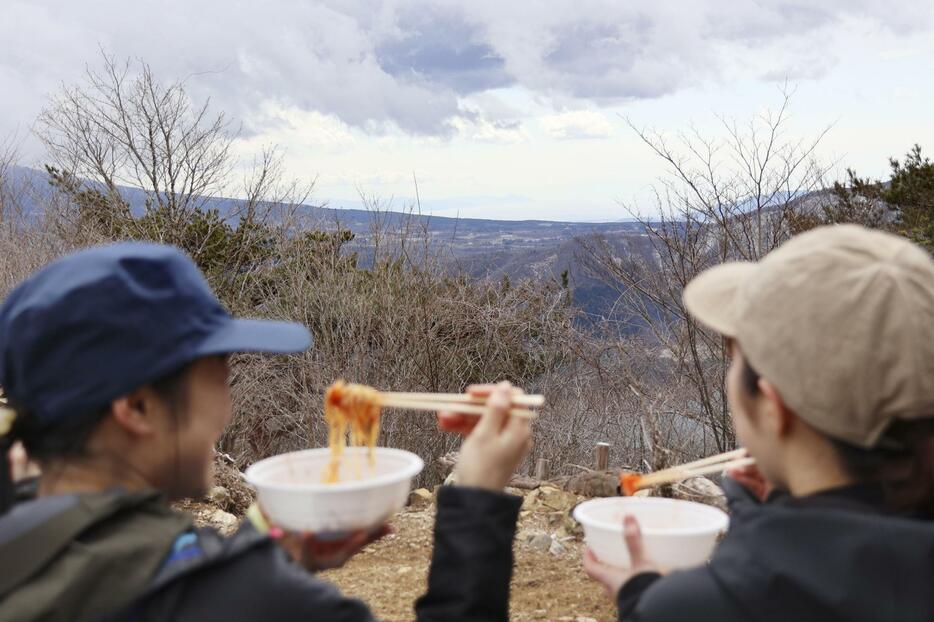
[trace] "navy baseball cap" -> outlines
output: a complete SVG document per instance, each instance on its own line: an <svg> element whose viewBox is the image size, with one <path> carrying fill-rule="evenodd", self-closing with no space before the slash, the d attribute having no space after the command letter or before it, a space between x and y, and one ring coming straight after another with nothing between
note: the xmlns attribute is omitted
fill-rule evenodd
<svg viewBox="0 0 934 622"><path fill-rule="evenodd" d="M306 327L293 323L232 318L220 304L199 269L187 255L175 247L142 243L120 243L83 250L55 261L19 284L0 306L0 384L14 407L28 410L44 425L53 425L99 412L117 397L164 376L201 357L239 352L292 353L306 350L313 341Z"/></svg>

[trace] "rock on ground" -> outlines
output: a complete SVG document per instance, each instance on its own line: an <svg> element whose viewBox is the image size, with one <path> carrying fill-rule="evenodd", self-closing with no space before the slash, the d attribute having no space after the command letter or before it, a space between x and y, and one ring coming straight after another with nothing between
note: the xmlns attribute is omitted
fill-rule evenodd
<svg viewBox="0 0 934 622"><path fill-rule="evenodd" d="M672 496L677 499L680 499L702 503L716 507L727 512L727 504L725 495L723 491L719 486L709 479L705 477L695 477L684 481L677 483L672 486Z"/></svg>
<svg viewBox="0 0 934 622"><path fill-rule="evenodd" d="M522 622L530 620L559 620L563 622L607 622L616 620L615 606L603 593L600 586L586 577L581 567L582 529L570 515L577 504L592 496L616 496L619 475L614 472L590 472L564 478L559 482L526 482L520 478L508 493L524 496L515 548L516 562L511 593L511 620ZM393 520L395 533L368 547L341 569L326 572L321 575L349 595L361 598L368 602L378 617L389 622L413 620L413 601L424 592L432 545L435 494L425 489L415 489L409 497L409 507ZM211 525L225 534L237 529L240 518L255 497L235 466L220 456L215 462L215 484L205 499L184 501L177 506L192 513L198 525ZM725 500L718 486L707 478L696 478L671 487L675 497L721 506ZM638 494L647 496L654 491L645 490Z"/></svg>
<svg viewBox="0 0 934 622"><path fill-rule="evenodd" d="M409 496L408 507L414 509L420 509L429 506L433 502L434 496L432 492L424 488L420 488L412 491Z"/></svg>
<svg viewBox="0 0 934 622"><path fill-rule="evenodd" d="M563 487L567 491L587 497L604 497L615 496L619 494L619 470L611 471L593 471L578 474L568 477Z"/></svg>

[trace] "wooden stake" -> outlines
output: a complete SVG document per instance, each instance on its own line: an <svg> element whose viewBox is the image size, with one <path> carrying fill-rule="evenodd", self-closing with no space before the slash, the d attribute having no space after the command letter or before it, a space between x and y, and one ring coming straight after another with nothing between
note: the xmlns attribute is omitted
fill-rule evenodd
<svg viewBox="0 0 934 622"><path fill-rule="evenodd" d="M598 442L594 450L595 470L600 472L608 470L610 444L605 442Z"/></svg>
<svg viewBox="0 0 934 622"><path fill-rule="evenodd" d="M549 476L549 460L543 458L539 458L536 463L534 475L536 479L541 480L546 480Z"/></svg>

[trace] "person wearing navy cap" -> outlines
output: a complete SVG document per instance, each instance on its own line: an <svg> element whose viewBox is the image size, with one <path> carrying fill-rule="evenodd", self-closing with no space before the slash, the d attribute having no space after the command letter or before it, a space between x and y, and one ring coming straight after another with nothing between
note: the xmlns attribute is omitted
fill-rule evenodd
<svg viewBox="0 0 934 622"><path fill-rule="evenodd" d="M0 379L9 407L0 420L0 457L17 440L42 468L36 498L15 503L7 460L0 458L0 620L310 620L372 620L370 609L307 572L339 564L383 532L349 535L343 549L325 558L312 555L314 534L287 534L288 550L246 521L232 538L192 525L191 518L170 508L168 501L204 495L209 488L214 446L231 417L227 356L239 352L282 354L301 352L313 344L309 330L295 323L233 318L226 312L193 262L177 248L153 244L122 243L85 250L55 261L17 286L0 306ZM529 422L516 418L507 425L510 386L504 384L476 389L489 397L487 412L464 443L458 468L460 484L439 494L435 545L427 592L416 605L417 620L507 620L508 590L519 499L501 493L507 480L529 449ZM453 414L441 423L451 428L463 421Z"/></svg>

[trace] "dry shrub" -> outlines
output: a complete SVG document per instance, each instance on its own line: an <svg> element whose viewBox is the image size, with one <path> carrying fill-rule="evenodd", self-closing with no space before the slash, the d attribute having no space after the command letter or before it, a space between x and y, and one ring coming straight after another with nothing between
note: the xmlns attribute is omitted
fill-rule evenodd
<svg viewBox="0 0 934 622"><path fill-rule="evenodd" d="M729 258L757 258L785 236L781 217L815 176L807 161L814 146L776 143L783 116L767 121L765 138L754 133L748 141L732 126L729 143L738 158L748 157L748 144L769 164L750 177L717 175L720 146L687 142L704 166L694 166L656 137L641 136L674 169L659 194L662 222L645 222L655 256L644 256L598 240L587 246L593 270L619 290L626 317L640 317L647 330L635 336L610 322L578 324L564 284L536 278L514 283L472 278L459 271L418 214L394 215L371 200L373 230L355 239L337 223L308 223L298 219L310 188L284 179L281 155L273 147L260 154L240 184L232 173L245 167L234 159L235 128L205 103L191 102L181 81L162 86L144 63L125 65L105 56L102 68L54 96L36 127L48 150L51 189L19 186L6 178L16 150L0 148L0 287L4 292L33 270L70 249L125 238L177 243L202 266L223 303L235 314L300 321L312 330L317 344L307 353L289 357L235 356L231 380L236 414L220 444L240 465L285 450L324 445L326 432L321 410L323 390L336 378L402 391L462 391L468 384L506 379L549 399L536 424L532 459L548 458L556 475L589 466L595 442L610 442L612 465L659 467L733 444L722 387L724 360L721 341L690 322L680 305L680 289L700 269ZM380 444L410 449L429 461L456 449L460 438L439 433L431 415L389 412L384 420ZM755 209L748 210L749 187L757 188ZM430 484L435 471L428 469L422 483Z"/></svg>
<svg viewBox="0 0 934 622"><path fill-rule="evenodd" d="M450 273L422 234L413 232L404 223L397 230L380 232L394 242L381 248L365 244L356 246L371 257L368 268L357 267L355 257L341 248L344 244L318 235L285 243L280 265L252 277L257 283L253 298L259 303L253 310L267 316L298 320L312 329L316 346L306 354L293 358L239 357L232 382L238 415L221 442L224 449L244 462L289 449L325 445L326 429L322 414L322 393L333 380L342 378L388 390L457 392L470 384L505 379L535 391L543 377L565 363L573 312L566 304L564 291L552 284L527 281L511 287ZM380 443L413 451L430 461L454 449L459 439L440 433L431 415L388 411L384 418Z"/></svg>
<svg viewBox="0 0 934 622"><path fill-rule="evenodd" d="M551 461L553 475L569 474L589 465L595 442L611 442L611 464L633 466L661 464L707 451L702 429L691 429L672 404L684 403L690 388L670 382L663 358L647 341L612 333L609 326L580 328L563 286L548 280L527 280L509 284L458 274L443 245L433 242L425 222L414 215L391 218L374 205L373 230L355 240L336 223L292 224L265 228L263 256L243 271L208 274L221 299L237 314L300 321L313 331L316 347L301 355L277 357L243 355L235 357L231 372L235 416L219 445L243 467L257 459L283 451L325 445L327 435L322 414L322 392L337 377L386 389L420 391L461 391L469 384L507 379L531 391L544 393L548 401L535 425L533 453L525 469L541 456ZM75 215L84 194L12 187L7 182L0 197L27 197L40 208L24 218L8 198L0 235L0 285L4 291L45 263L69 250L111 240L107 233ZM379 443L414 451L429 462L457 448L460 438L439 432L432 415L387 411ZM427 468L421 484L436 484L438 472Z"/></svg>

